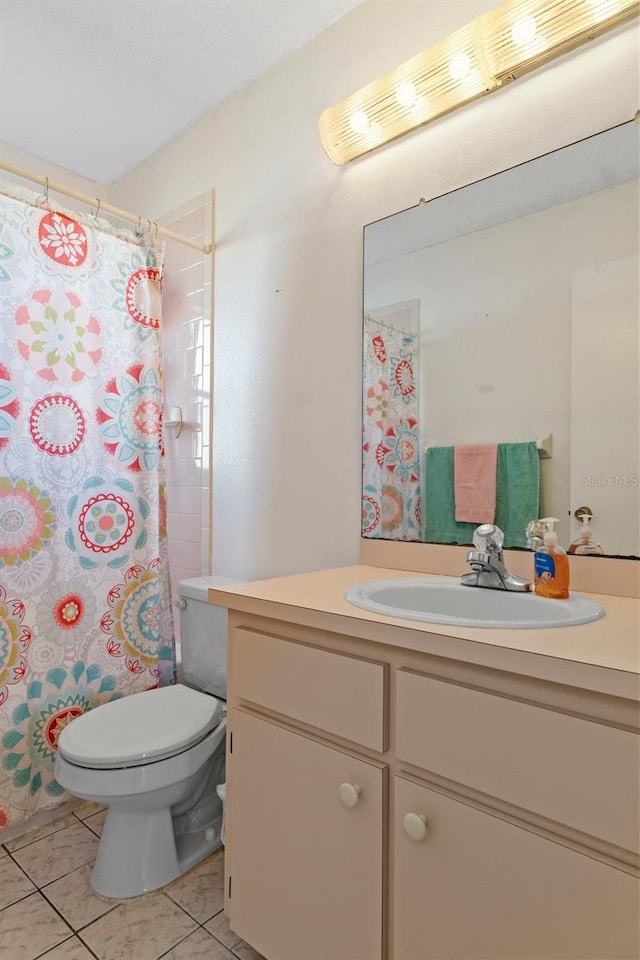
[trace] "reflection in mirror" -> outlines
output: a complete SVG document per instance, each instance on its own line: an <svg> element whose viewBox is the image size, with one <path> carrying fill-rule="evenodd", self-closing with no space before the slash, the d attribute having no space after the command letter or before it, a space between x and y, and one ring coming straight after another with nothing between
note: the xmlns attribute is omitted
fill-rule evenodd
<svg viewBox="0 0 640 960"><path fill-rule="evenodd" d="M527 547L526 524L539 517L557 517L560 542L566 547L580 534L580 511L589 508L592 536L610 557L640 555L639 215L638 174L640 151L640 124L632 121L364 227L363 486L362 536L387 539L468 544L478 523L494 522L505 531L505 547Z"/></svg>

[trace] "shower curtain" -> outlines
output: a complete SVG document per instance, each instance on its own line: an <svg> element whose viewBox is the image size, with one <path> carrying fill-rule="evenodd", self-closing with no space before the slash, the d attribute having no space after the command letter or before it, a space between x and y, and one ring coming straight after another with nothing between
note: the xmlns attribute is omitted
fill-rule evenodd
<svg viewBox="0 0 640 960"><path fill-rule="evenodd" d="M162 244L115 228L101 220L56 209L21 188L3 187L0 197L0 830L17 826L66 798L53 773L58 736L67 723L99 704L174 680L174 644L168 569L162 431L161 302Z"/></svg>
<svg viewBox="0 0 640 960"><path fill-rule="evenodd" d="M363 468L362 537L418 541L422 530L419 461L419 404L415 365L417 353L417 336L366 318L364 328L363 413Z"/></svg>

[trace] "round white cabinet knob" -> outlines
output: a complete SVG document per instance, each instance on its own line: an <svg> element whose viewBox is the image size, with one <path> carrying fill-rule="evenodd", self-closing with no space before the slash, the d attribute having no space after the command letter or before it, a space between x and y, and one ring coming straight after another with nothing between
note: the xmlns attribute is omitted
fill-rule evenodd
<svg viewBox="0 0 640 960"><path fill-rule="evenodd" d="M345 782L340 785L339 791L340 799L344 806L351 808L355 807L358 803L361 791L360 786L346 782Z"/></svg>
<svg viewBox="0 0 640 960"><path fill-rule="evenodd" d="M403 827L406 835L412 840L419 841L424 839L426 835L426 818L423 814L407 813L403 820Z"/></svg>

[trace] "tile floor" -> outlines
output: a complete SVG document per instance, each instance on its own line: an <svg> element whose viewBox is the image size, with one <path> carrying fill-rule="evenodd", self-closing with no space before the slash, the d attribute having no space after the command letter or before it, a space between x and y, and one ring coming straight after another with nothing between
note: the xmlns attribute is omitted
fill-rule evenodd
<svg viewBox="0 0 640 960"><path fill-rule="evenodd" d="M220 850L164 889L133 900L120 901L100 899L90 889L89 877L106 811L86 803L67 816L0 846L0 956L5 960L143 960L263 960L258 953L231 931L223 911L224 857Z"/></svg>

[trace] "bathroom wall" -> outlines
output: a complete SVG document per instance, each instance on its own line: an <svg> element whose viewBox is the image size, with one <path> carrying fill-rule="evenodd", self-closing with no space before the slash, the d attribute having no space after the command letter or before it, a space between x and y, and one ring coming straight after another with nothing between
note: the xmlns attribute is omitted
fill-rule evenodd
<svg viewBox="0 0 640 960"><path fill-rule="evenodd" d="M323 153L316 127L320 112L492 7L495 0L431 0L367 0L266 76L232 98L110 188L110 201L155 219L215 186L217 243L215 299L213 573L248 579L351 563L358 557L360 512L362 225L434 196L633 117L638 107L638 29L636 21L495 93L343 168L335 167Z"/></svg>
<svg viewBox="0 0 640 960"><path fill-rule="evenodd" d="M14 164L39 175L47 177L75 190L103 200L107 199L108 187L78 175L43 158L34 155L5 144L0 141L0 156L4 161ZM0 178L18 182L30 189L37 189L31 181L22 180L0 170ZM75 202L71 198L65 197L63 201L64 205L71 208Z"/></svg>

